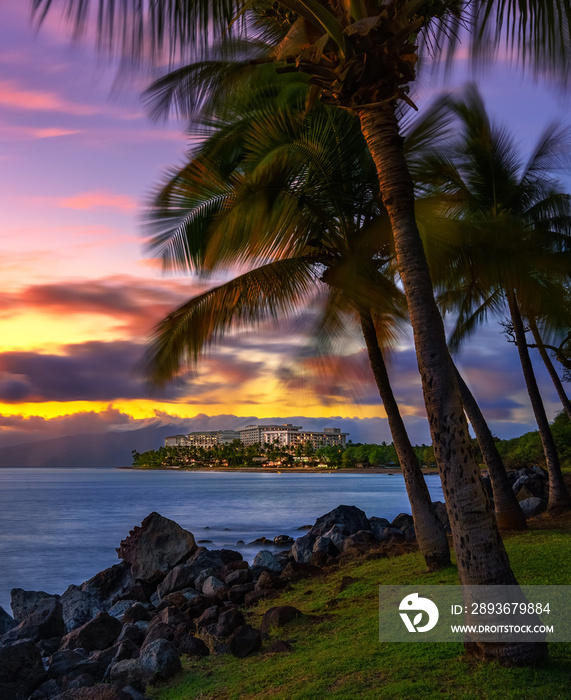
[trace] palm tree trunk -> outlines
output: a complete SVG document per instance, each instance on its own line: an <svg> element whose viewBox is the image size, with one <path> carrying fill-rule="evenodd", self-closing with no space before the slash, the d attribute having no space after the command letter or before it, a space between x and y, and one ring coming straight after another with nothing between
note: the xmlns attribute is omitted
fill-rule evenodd
<svg viewBox="0 0 571 700"><path fill-rule="evenodd" d="M548 510L553 512L568 508L570 504L569 495L563 479L557 451L533 369L526 340L524 328L516 296L514 291L508 289L507 298L518 351L528 392L538 428L543 448L549 480L549 491Z"/></svg>
<svg viewBox="0 0 571 700"><path fill-rule="evenodd" d="M456 375L465 411L472 426L490 476L494 500L496 519L500 530L515 529L521 530L527 527L526 520L508 479L502 459L497 449L493 436L481 411L474 397L457 368Z"/></svg>
<svg viewBox="0 0 571 700"><path fill-rule="evenodd" d="M359 109L362 131L376 165L383 202L387 210L393 231L397 261L408 304L427 414L452 532L460 581L464 585L507 584L516 583L497 525L493 511L482 484L474 454L452 362L447 347L443 323L435 301L427 262L415 218L413 185L404 156L402 138L399 133L394 104ZM509 643L505 644L471 644L469 652L507 663L518 664L533 663L544 655L544 644Z"/></svg>
<svg viewBox="0 0 571 700"><path fill-rule="evenodd" d="M409 438L396 401L392 389L370 310L359 310L361 326L367 347L370 364L387 416L392 437L400 464L402 468L411 508L418 545L429 570L433 571L448 566L450 562L450 552L446 534L433 506L429 492L417 458Z"/></svg>
<svg viewBox="0 0 571 700"><path fill-rule="evenodd" d="M528 318L529 324L536 345L539 351L541 357L549 373L568 418L571 420L571 404L556 370L543 343L537 324L534 318Z"/></svg>

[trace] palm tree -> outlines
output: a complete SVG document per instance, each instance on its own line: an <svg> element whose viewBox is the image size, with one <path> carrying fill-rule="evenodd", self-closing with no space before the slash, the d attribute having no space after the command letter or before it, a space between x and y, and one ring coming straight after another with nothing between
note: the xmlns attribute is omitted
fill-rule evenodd
<svg viewBox="0 0 571 700"><path fill-rule="evenodd" d="M250 323L267 314L292 314L296 294L300 301L307 296L309 281L324 283L330 288L317 334L318 346L327 346L345 324L340 317L356 312L365 338L371 366L384 405L406 483L421 552L431 570L450 564L448 541L434 509L419 464L411 444L390 385L379 337L391 338L395 317L403 317L402 296L392 280L381 273L390 258L389 241L379 251L378 228L387 221L379 204L375 173L354 117L320 109L301 121L295 112L281 116L272 108L238 121L241 137L236 140L236 131L221 125L230 147L216 133L201 149L201 155L175 175L159 193L151 215L155 232L154 244L170 266L183 250L183 262L193 258L191 249L212 266L221 258L227 263L234 257L240 260L246 246L252 256L276 249L278 258L190 301L162 322L148 357L148 369L160 383L172 378L187 357L194 365L205 345L219 339L233 323ZM233 192L222 199L205 186L204 171L222 170ZM248 223L257 222L246 240L242 235L243 217L235 217L234 208L242 209L244 194L247 202ZM295 257L279 238L292 239L292 226L296 226L294 240ZM236 141L246 145L238 158L234 146ZM265 200L270 191L273 205L269 215ZM229 157L231 162L220 162L221 151ZM252 236L263 243L252 249ZM209 207L215 202L216 216ZM204 233L199 241L196 231Z"/></svg>
<svg viewBox="0 0 571 700"><path fill-rule="evenodd" d="M526 384L542 440L550 484L549 510L567 508L570 502L560 469L557 453L527 348L523 318L536 315L538 308L547 314L561 307L569 275L570 256L568 234L571 230L571 198L563 193L553 174L570 145L567 134L550 126L540 139L530 160L525 163L507 132L494 126L490 121L479 93L471 86L462 100L449 100L450 108L458 119L458 136L445 148L428 155L421 166L426 176L426 188L442 193L441 205L448 220L441 230L449 230L454 239L449 241L448 255L432 268L443 291L439 298L444 310L456 310L460 316L450 342L455 347L472 332L488 312L500 312L507 304Z"/></svg>
<svg viewBox="0 0 571 700"><path fill-rule="evenodd" d="M474 47L486 48L489 56L502 40L525 62L541 70L554 68L567 71L571 15L571 0L529 0L518 3L501 0L387 0L281 0L277 5L288 12L274 20L274 27L288 26L287 34L268 57L282 68L307 73L315 87L314 96L357 112L376 167L383 200L392 228L399 271L407 298L429 424L451 524L462 583L513 583L515 579L480 482L452 363L449 356L443 324L435 302L427 263L414 214L414 189L404 156L397 109L402 102L410 102L407 91L414 82L419 42L439 50L445 37L457 38L459 23L471 24ZM205 46L213 36L223 36L232 21L239 29L258 19L260 8L271 15L272 5L268 0L253 3L242 0L198 0L191 2L118 3L108 0L99 3L98 25L100 42L117 44L131 56L140 59L168 47L171 55L188 55L192 46ZM534 645L509 645L491 652L519 661L537 656ZM85 22L90 0L67 0L68 15L78 31ZM51 0L32 0L32 6L42 19L53 4ZM272 35L272 24L265 32Z"/></svg>

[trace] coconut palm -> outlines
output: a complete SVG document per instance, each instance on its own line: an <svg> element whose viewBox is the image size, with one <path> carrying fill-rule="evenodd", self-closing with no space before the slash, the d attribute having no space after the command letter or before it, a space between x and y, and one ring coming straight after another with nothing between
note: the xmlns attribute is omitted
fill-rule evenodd
<svg viewBox="0 0 571 700"><path fill-rule="evenodd" d="M282 115L273 108L249 112L249 119L222 125L200 150L200 154L173 177L159 193L150 215L155 234L151 244L171 267L175 260L197 270L242 260L243 254L257 258L270 256L274 259L184 304L160 324L147 359L150 373L160 383L171 379L187 359L194 366L205 346L220 339L233 325L249 324L270 316L293 316L295 306L307 301L316 286L325 284L329 290L321 319L316 321L318 346L328 345L347 328L347 316L356 316L365 338L370 362L385 409L405 479L419 545L430 570L450 564L448 541L433 507L424 478L393 395L380 342L393 338L395 319L404 317L403 299L392 278L382 272L390 262L390 232L383 209L379 203L375 172L355 119L349 115L321 109L301 120L298 109ZM226 194L214 196L209 181L205 188L205 173L212 177L215 171L225 175L219 182ZM244 215L236 216L234 210L248 210L249 237L243 235ZM241 153L237 156L236 143L241 143ZM378 233L382 226L387 243ZM266 197L273 199L269 209Z"/></svg>
<svg viewBox="0 0 571 700"><path fill-rule="evenodd" d="M542 440L550 485L549 510L569 507L569 498L562 476L557 453L531 362L525 338L524 319L534 317L539 310L555 314L563 303L569 275L570 252L568 235L571 231L571 198L563 192L554 175L570 145L569 134L550 125L541 138L527 164L508 133L492 124L477 89L471 86L463 99L449 101L450 108L458 119L457 136L448 145L429 155L420 166L425 174L427 188L442 192L441 204L448 221L440 229L451 234L446 256L431 267L442 291L440 301L445 311L457 311L459 320L450 341L455 348L472 333L489 312L500 312L508 308L526 384Z"/></svg>
<svg viewBox="0 0 571 700"><path fill-rule="evenodd" d="M449 356L443 324L435 302L428 267L414 215L414 189L404 156L397 109L402 102L408 102L409 85L414 84L419 42L438 50L448 37L453 47L461 22L471 26L474 46L486 49L488 56L504 39L512 53L541 71L551 69L568 70L571 0L529 0L519 3L495 0L279 0L277 7L287 11L263 27L270 36L274 27L288 31L270 56L282 69L305 72L315 87L314 96L358 113L376 168L383 200L392 228L399 271L407 298L429 424L451 522L461 581L465 583L511 583L515 580L480 483L452 363ZM156 0L152 3L119 3L102 0L99 4L98 25L100 42L117 45L139 60L167 48L172 56L189 54L189 47L207 45L211 38L225 35L231 22L236 33L254 14L254 23L262 10L270 16L274 5L267 0L198 0L191 2ZM537 656L534 645L507 645L490 653L519 661ZM90 0L66 0L67 13L78 31L85 24ZM54 3L50 0L31 0L34 10L42 18Z"/></svg>

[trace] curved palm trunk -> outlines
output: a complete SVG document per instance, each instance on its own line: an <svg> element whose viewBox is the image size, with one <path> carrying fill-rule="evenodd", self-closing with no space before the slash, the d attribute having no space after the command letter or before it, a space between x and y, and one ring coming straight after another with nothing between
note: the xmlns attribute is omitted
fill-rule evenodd
<svg viewBox="0 0 571 700"><path fill-rule="evenodd" d="M476 436L485 463L488 469L492 486L496 518L500 530L513 529L523 529L527 527L525 517L510 485L502 459L498 451L491 432L483 415L474 397L457 368L456 375L464 408Z"/></svg>
<svg viewBox="0 0 571 700"><path fill-rule="evenodd" d="M394 396L370 311L359 311L362 331L366 342L370 364L387 416L392 437L400 464L402 468L412 513L418 544L429 570L433 571L450 565L450 553L447 537L443 527L437 516L417 458L409 438L396 401Z"/></svg>
<svg viewBox="0 0 571 700"><path fill-rule="evenodd" d="M482 485L471 442L452 362L447 347L443 323L435 302L428 266L415 219L413 185L404 156L402 139L392 103L363 109L359 111L362 131L376 165L381 193L392 227L399 270L407 298L427 414L451 526L460 580L464 584L516 584L492 509ZM505 644L474 644L469 647L470 652L508 664L522 664L534 662L544 654L544 644L509 643Z"/></svg>
<svg viewBox="0 0 571 700"><path fill-rule="evenodd" d="M537 324L534 318L529 318L529 324L535 343L537 346L541 357L552 380L567 416L571 421L571 403L565 391L564 387L543 343Z"/></svg>
<svg viewBox="0 0 571 700"><path fill-rule="evenodd" d="M518 351L526 385L537 424L544 452L549 479L549 490L548 511L556 511L568 508L570 504L569 495L563 479L557 451L533 369L527 345L524 328L515 293L510 290L506 293Z"/></svg>

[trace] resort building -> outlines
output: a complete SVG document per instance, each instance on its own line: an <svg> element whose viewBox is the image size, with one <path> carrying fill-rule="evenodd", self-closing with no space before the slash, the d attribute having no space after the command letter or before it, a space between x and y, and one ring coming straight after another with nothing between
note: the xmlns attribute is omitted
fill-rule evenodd
<svg viewBox="0 0 571 700"><path fill-rule="evenodd" d="M293 426L293 424L284 424L282 425L249 425L238 430L242 444L246 446L254 444L263 444L267 441L264 436L266 432L270 431L275 434L286 434L291 431L296 431L301 430L301 426Z"/></svg>
<svg viewBox="0 0 571 700"><path fill-rule="evenodd" d="M240 440L240 435L237 431L231 430L219 430L217 431L198 431L183 435L170 436L165 438L165 447L188 447L192 446L196 447L211 448L218 445L230 444L235 440Z"/></svg>
<svg viewBox="0 0 571 700"><path fill-rule="evenodd" d="M283 447L289 447L294 448L300 445L310 445L315 449L325 446L339 446L344 447L346 444L347 433L342 433L340 428L326 428L323 432L315 431L303 431L300 427L292 426L286 429L274 430L274 426L268 426L268 429L262 431L263 440L264 444L278 444Z"/></svg>
<svg viewBox="0 0 571 700"><path fill-rule="evenodd" d="M166 447L186 447L191 446L207 448L211 448L218 445L229 444L238 439L245 446L256 444L265 445L277 445L287 448L294 448L300 445L311 445L314 449L324 446L336 446L345 447L348 433L342 433L340 428L326 428L322 431L304 431L301 426L296 426L292 424L272 425L257 424L259 425L249 425L238 430L198 431L186 434L166 437L164 443Z"/></svg>

